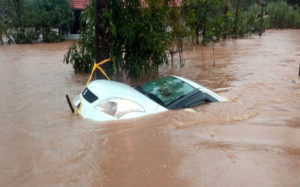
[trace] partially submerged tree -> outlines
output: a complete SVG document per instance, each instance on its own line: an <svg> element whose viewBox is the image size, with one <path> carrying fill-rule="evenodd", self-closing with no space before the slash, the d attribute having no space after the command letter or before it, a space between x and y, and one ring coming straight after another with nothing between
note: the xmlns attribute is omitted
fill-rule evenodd
<svg viewBox="0 0 300 187"><path fill-rule="evenodd" d="M167 52L172 43L171 35L176 36L176 39L180 39L182 36L175 26L168 20L169 16L169 7L165 0L147 0L143 3L139 0L115 0L113 1L109 1L109 9L102 14L109 20L108 34L105 38L101 38L109 41L110 55L113 62L113 68L114 72L121 71L131 76L139 76L146 73L157 71L160 64L168 63ZM94 17L82 16L82 23L86 23L86 27L83 28L81 37L78 43L73 45L68 52L66 56L65 61L74 65L75 70L79 71L81 70L90 71L96 54L90 52L86 41L93 39L88 33L94 33L93 24L90 20L95 20L95 14L88 14ZM95 5L92 0L85 11L83 11L83 15L92 10L90 7ZM168 24L173 28L172 32L168 31ZM102 57L103 59L107 57Z"/></svg>
<svg viewBox="0 0 300 187"><path fill-rule="evenodd" d="M150 72L155 72L158 70L158 66L167 62L167 56L166 52L170 44L170 36L167 30L167 5L164 0L146 0L143 4L138 0L117 0L113 1L110 1L110 12L111 23L110 27L111 35L111 53L117 69L121 68L121 69L126 71L130 76L138 76Z"/></svg>
<svg viewBox="0 0 300 187"><path fill-rule="evenodd" d="M234 24L233 30L234 38L237 38L237 31L239 16L239 10L240 4L240 0L236 0L236 7L235 11Z"/></svg>
<svg viewBox="0 0 300 187"><path fill-rule="evenodd" d="M200 45L200 38L202 39L202 43L204 44L211 41L215 38L218 40L222 38L230 37L232 32L232 22L231 4L229 0L183 0L183 4L182 8L183 10L183 16L185 17L186 23L189 28L194 31L194 38L196 39L196 43Z"/></svg>
<svg viewBox="0 0 300 187"><path fill-rule="evenodd" d="M108 28L109 26L109 22L108 18L104 16L104 12L108 12L108 0L96 0L95 7L95 11L96 15L95 20L95 62L99 62L106 59L110 57L109 38L109 32ZM110 74L111 68L111 63L106 63L102 65L102 66L105 71ZM101 73L97 74L97 78L104 78L104 76Z"/></svg>
<svg viewBox="0 0 300 187"><path fill-rule="evenodd" d="M179 0L171 0L167 2L164 3L169 3L165 5L168 9L166 22L167 28L167 32L169 33L170 43L169 50L171 57L171 62L173 66L173 55L177 53L179 54L179 57L180 65L182 61L183 45L184 40L190 42L190 37L191 33L188 29L182 15L182 6Z"/></svg>
<svg viewBox="0 0 300 187"><path fill-rule="evenodd" d="M281 28L279 29L288 28L300 28L300 8L297 6L293 6L282 0L277 1L279 2L271 2L267 4L266 9L266 13L268 16L266 20L267 24L267 28Z"/></svg>
<svg viewBox="0 0 300 187"><path fill-rule="evenodd" d="M160 65L168 62L167 52L178 51L172 47L177 44L182 52L182 47L183 40L191 40L196 38L197 43L206 43L232 37L241 37L248 33L259 32L260 30L263 16L261 12L260 0L253 1L249 0L242 1L238 0L182 0L180 7L177 0L116 0L112 1L108 0L108 6L100 17L105 20L98 32L100 37L96 47L104 47L95 50L95 0L92 0L81 16L81 36L79 41L72 46L66 55L65 62L73 64L75 70L89 72L92 68L94 60L100 61L110 56L112 60L112 69L114 73L119 72L124 72L131 76L139 76L147 73L157 72ZM271 14L274 8L266 8L270 18L266 20L271 20L275 14ZM96 54L99 50L105 56L100 56ZM286 12L285 15L295 15ZM99 45L103 40L105 45Z"/></svg>
<svg viewBox="0 0 300 187"><path fill-rule="evenodd" d="M88 72L92 70L93 64L95 60L95 19L96 15L95 6L95 1L92 0L86 7L84 11L83 10L80 16L80 37L78 41L73 43L66 54L64 60L67 64L70 63L72 64L75 71L78 72Z"/></svg>

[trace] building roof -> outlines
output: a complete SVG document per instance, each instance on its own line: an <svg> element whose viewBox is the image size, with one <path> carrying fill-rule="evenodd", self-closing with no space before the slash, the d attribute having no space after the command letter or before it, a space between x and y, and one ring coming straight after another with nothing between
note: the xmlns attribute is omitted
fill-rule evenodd
<svg viewBox="0 0 300 187"><path fill-rule="evenodd" d="M81 10L85 8L89 1L90 0L72 0L70 3L72 8L75 9L80 9Z"/></svg>

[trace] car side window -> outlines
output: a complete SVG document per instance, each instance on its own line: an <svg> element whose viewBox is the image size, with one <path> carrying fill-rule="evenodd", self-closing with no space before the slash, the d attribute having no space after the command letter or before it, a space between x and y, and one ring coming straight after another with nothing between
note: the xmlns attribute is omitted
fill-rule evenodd
<svg viewBox="0 0 300 187"><path fill-rule="evenodd" d="M216 102L217 100L211 96L206 93L200 92L199 92L195 94L186 99L180 103L179 103L177 108L186 108L193 107L198 105L203 104L207 102Z"/></svg>

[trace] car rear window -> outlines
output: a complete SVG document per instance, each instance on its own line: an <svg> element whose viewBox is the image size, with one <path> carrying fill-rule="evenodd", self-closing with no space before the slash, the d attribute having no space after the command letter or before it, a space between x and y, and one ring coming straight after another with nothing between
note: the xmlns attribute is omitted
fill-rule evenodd
<svg viewBox="0 0 300 187"><path fill-rule="evenodd" d="M98 97L94 94L87 88L85 88L82 93L83 98L89 102L90 103L92 103L98 99Z"/></svg>

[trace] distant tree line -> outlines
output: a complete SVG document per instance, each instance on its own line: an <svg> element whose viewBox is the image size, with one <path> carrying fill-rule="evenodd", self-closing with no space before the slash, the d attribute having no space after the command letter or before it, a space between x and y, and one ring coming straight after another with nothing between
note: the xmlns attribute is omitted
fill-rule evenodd
<svg viewBox="0 0 300 187"><path fill-rule="evenodd" d="M109 24L107 30L108 34L109 54L112 60L111 73L117 73L124 70L129 76L139 76L142 74L156 72L161 64L168 63L167 55L174 50L174 46L178 49L182 48L182 42L189 43L204 44L228 38L242 37L249 34L259 32L269 28L300 28L300 23L299 0L293 0L286 1L258 0L182 0L180 6L176 0L116 0L112 1L108 1L108 9L103 13ZM95 30L94 26L95 22L95 1L92 0L85 10L81 14L81 36L79 41L71 46L65 57L65 63L72 63L75 71L82 71L89 72L92 68L95 57Z"/></svg>
<svg viewBox="0 0 300 187"><path fill-rule="evenodd" d="M263 32L264 29L273 28L300 28L300 0L184 0L180 1L176 0L100 0L107 3L106 8L101 16L106 22L100 24L108 26L102 30L106 37L98 36L107 44L108 54L103 56L110 56L112 60L109 72L116 74L121 71L131 76L138 76L149 73L157 72L160 65L168 63L168 54L181 53L183 44L205 44L211 42L216 42L223 39L243 37L249 34ZM63 40L63 34L67 32L73 23L73 13L67 0L2 0L0 4L0 36L5 35L9 38L9 42L22 43L30 43L37 40L41 35L44 42L54 42ZM80 39L70 47L65 57L65 62L73 64L74 70L88 72L92 69L93 63L100 50L95 48L96 39L95 35L96 23L99 18L96 14L96 0L90 0L89 4L81 14L81 21Z"/></svg>
<svg viewBox="0 0 300 187"><path fill-rule="evenodd" d="M73 23L73 13L71 8L67 0L2 0L0 4L0 36L6 35L9 43L31 43L38 40L39 36L42 36L42 41L47 42L56 42L64 40L64 33L69 30ZM1 36L0 40L2 40Z"/></svg>
<svg viewBox="0 0 300 187"><path fill-rule="evenodd" d="M267 16L266 24L266 28L276 28L283 29L285 28L300 29L300 0L290 0L286 1L280 0L279 1L275 1L269 2L266 8Z"/></svg>

